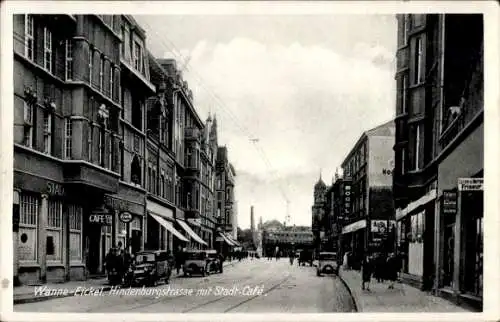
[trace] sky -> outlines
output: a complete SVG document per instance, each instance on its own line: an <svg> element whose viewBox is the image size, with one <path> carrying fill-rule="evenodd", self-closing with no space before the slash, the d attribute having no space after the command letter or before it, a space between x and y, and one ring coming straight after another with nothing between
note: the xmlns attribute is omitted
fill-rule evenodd
<svg viewBox="0 0 500 322"><path fill-rule="evenodd" d="M186 80L193 91L195 106L201 118L206 119L209 113L217 117L219 145L226 145L237 175L235 193L238 211L238 226L244 229L250 227L250 206L254 205L256 219L284 221L287 213L286 198L290 201L288 209L292 224L310 226L312 217L313 187L321 175L326 184L331 184L334 173L363 132L391 119L395 111L395 84L396 20L394 15L219 15L147 15L134 17L147 32L147 46L156 58L176 58Z"/></svg>

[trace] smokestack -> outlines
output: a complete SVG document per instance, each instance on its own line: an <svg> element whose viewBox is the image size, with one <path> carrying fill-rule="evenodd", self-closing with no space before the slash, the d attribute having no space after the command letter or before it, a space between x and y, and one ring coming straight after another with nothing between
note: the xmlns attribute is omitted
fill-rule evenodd
<svg viewBox="0 0 500 322"><path fill-rule="evenodd" d="M250 213L251 227L250 227L252 232L256 231L255 230L254 213L254 206L252 205L250 209Z"/></svg>

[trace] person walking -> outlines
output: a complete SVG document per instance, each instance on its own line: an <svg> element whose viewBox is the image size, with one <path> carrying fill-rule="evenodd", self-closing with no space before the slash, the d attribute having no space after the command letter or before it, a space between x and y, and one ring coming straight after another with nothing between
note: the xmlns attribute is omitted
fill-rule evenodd
<svg viewBox="0 0 500 322"><path fill-rule="evenodd" d="M370 256L366 255L362 263L362 290L365 290L365 286L367 291L370 291L370 283L373 270L373 265L372 260Z"/></svg>
<svg viewBox="0 0 500 322"><path fill-rule="evenodd" d="M177 275L179 275L181 267L182 267L184 259L184 256L182 248L179 246L177 251L175 255L175 264Z"/></svg>
<svg viewBox="0 0 500 322"><path fill-rule="evenodd" d="M387 279L390 281L388 288L389 289L394 289L394 285L398 277L399 265L397 257L392 253L391 253L387 259L386 272Z"/></svg>

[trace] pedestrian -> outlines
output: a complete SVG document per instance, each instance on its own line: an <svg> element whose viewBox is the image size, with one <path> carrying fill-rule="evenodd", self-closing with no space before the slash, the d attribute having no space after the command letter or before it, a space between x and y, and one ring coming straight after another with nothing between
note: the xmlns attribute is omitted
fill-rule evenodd
<svg viewBox="0 0 500 322"><path fill-rule="evenodd" d="M184 259L183 251L181 247L182 246L179 246L177 251L175 255L175 264L177 275L179 275L181 267L182 267Z"/></svg>
<svg viewBox="0 0 500 322"><path fill-rule="evenodd" d="M385 257L382 253L378 253L375 258L374 263L374 277L376 278L377 282L382 283L385 281L385 276L386 263L387 261Z"/></svg>
<svg viewBox="0 0 500 322"><path fill-rule="evenodd" d="M394 284L398 277L399 265L398 260L395 255L392 253L387 257L386 274L387 278L390 282L388 289L392 289L394 288Z"/></svg>
<svg viewBox="0 0 500 322"><path fill-rule="evenodd" d="M366 290L370 292L370 283L373 270L373 266L372 259L367 254L362 262L362 290L365 290L365 284L366 286Z"/></svg>

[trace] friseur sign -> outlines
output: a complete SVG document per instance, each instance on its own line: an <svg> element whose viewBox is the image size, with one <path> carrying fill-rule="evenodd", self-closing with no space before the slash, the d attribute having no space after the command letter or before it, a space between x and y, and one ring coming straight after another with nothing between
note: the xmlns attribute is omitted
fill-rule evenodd
<svg viewBox="0 0 500 322"><path fill-rule="evenodd" d="M457 210L457 192L453 190L444 190L443 193L442 206L443 214L456 214Z"/></svg>

